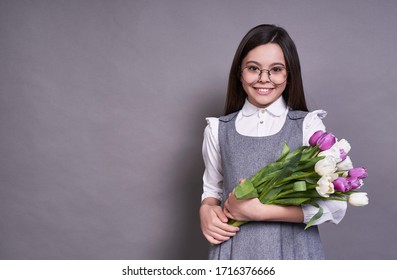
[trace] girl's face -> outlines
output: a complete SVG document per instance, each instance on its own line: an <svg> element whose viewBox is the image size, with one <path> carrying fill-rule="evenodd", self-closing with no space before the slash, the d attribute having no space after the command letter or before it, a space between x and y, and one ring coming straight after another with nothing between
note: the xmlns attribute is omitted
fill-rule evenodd
<svg viewBox="0 0 397 280"><path fill-rule="evenodd" d="M263 71L261 75L258 75L258 79L248 84L241 76L240 80L245 91L249 102L259 108L265 108L271 104L281 96L286 86L286 81L278 85L271 82L267 71ZM281 69L286 67L284 56L282 50L278 44L269 43L267 44L261 45L251 50L242 61L241 69L247 68L259 70L266 69L268 70L273 69Z"/></svg>

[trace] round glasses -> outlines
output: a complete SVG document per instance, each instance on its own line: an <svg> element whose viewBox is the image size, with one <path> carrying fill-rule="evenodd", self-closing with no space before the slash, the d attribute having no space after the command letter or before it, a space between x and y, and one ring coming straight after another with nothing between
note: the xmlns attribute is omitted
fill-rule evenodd
<svg viewBox="0 0 397 280"><path fill-rule="evenodd" d="M270 82L276 85L278 85L282 84L286 81L287 77L287 71L285 67L283 66L275 66L269 69L259 69L259 67L250 65L242 69L241 74L243 80L248 84L252 84L261 80L263 72L266 72L269 78Z"/></svg>

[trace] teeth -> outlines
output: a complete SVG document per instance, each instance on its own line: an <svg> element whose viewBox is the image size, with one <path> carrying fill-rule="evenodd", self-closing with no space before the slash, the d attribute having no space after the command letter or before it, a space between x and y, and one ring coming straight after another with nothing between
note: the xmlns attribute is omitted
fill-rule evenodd
<svg viewBox="0 0 397 280"><path fill-rule="evenodd" d="M271 89L258 88L258 91L261 92L269 92L270 90Z"/></svg>

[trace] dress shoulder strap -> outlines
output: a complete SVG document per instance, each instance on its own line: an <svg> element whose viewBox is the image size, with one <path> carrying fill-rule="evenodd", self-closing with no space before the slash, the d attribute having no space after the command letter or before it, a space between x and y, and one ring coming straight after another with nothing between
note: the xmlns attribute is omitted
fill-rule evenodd
<svg viewBox="0 0 397 280"><path fill-rule="evenodd" d="M308 113L308 112L296 110L290 110L288 113L288 117L293 120L295 120L305 118Z"/></svg>
<svg viewBox="0 0 397 280"><path fill-rule="evenodd" d="M234 112L225 116L219 117L219 121L226 122L228 122L234 119L237 115L239 111L235 112Z"/></svg>

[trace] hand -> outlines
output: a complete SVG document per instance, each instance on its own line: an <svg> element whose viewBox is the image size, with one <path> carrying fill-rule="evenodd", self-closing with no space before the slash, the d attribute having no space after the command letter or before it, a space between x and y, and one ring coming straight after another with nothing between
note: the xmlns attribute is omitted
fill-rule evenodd
<svg viewBox="0 0 397 280"><path fill-rule="evenodd" d="M204 236L210 243L215 245L220 244L236 234L239 228L227 224L228 219L223 212L221 206L217 205L204 204L200 208L200 214L201 228Z"/></svg>
<svg viewBox="0 0 397 280"><path fill-rule="evenodd" d="M229 196L225 203L223 211L228 218L233 219L239 221L257 221L261 220L260 214L264 207L264 205L260 202L258 198L255 198L238 200L234 194L234 190Z"/></svg>

